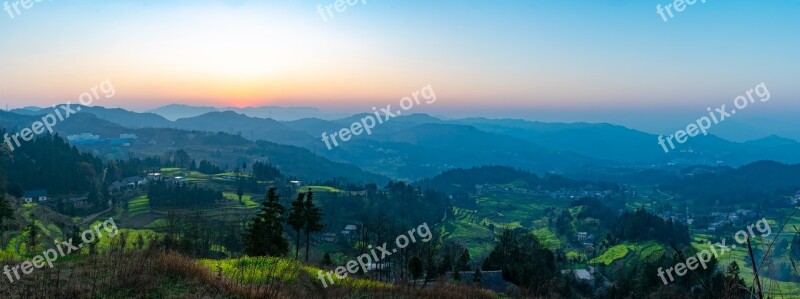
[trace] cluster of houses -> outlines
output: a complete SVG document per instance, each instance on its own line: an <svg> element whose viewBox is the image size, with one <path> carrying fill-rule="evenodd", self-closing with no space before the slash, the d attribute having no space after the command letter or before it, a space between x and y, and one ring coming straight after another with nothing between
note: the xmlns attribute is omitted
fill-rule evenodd
<svg viewBox="0 0 800 299"><path fill-rule="evenodd" d="M500 185L486 184L480 184L475 186L476 196L479 196L488 193L498 192L505 193L529 195L549 196L554 199L577 199L585 197L605 198L614 192L610 190L599 191L595 190L583 190L563 189L556 191L542 191L540 187L535 190L521 187L516 187Z"/></svg>
<svg viewBox="0 0 800 299"><path fill-rule="evenodd" d="M79 134L71 135L67 136L67 139L70 144L77 145L84 145L107 144L113 146L118 146L129 147L134 140L138 139L138 136L135 134L120 134L118 138L111 138L105 139L98 135L90 133L81 133Z"/></svg>
<svg viewBox="0 0 800 299"><path fill-rule="evenodd" d="M23 196L23 201L28 203L37 202L44 202L49 200L51 198L49 198L47 190L41 189L36 190L24 191Z"/></svg>
<svg viewBox="0 0 800 299"><path fill-rule="evenodd" d="M725 213L727 212L715 212L710 215L710 221L708 231L713 232L727 225L740 225L746 221L754 218L758 215L752 210L746 209L737 209L736 211Z"/></svg>
<svg viewBox="0 0 800 299"><path fill-rule="evenodd" d="M557 191L550 191L545 194L554 199L566 199L573 200L582 198L587 197L593 197L601 199L605 198L614 192L610 190L599 191L583 190L571 190L564 189Z"/></svg>
<svg viewBox="0 0 800 299"><path fill-rule="evenodd" d="M475 186L476 192L477 197L486 193L501 192L505 193L520 194L531 195L542 194L536 191L527 189L528 188L517 187L501 186L489 184L484 184Z"/></svg>
<svg viewBox="0 0 800 299"><path fill-rule="evenodd" d="M119 181L115 181L109 185L109 191L114 192L120 192L139 188L140 186L144 186L147 182L147 180L139 176L128 177L123 179Z"/></svg>
<svg viewBox="0 0 800 299"><path fill-rule="evenodd" d="M23 195L22 200L27 203L42 202L46 202L51 200L47 190L43 189L24 191ZM67 198L67 203L71 204L74 208L83 208L87 207L91 205L88 201L88 197L84 196L77 197Z"/></svg>
<svg viewBox="0 0 800 299"><path fill-rule="evenodd" d="M356 231L359 230L357 226L353 224L348 224L343 228L339 234L335 233L323 233L321 239L326 242L336 242L338 236L340 235L344 238L352 238L356 235Z"/></svg>
<svg viewBox="0 0 800 299"><path fill-rule="evenodd" d="M145 178L138 176L134 176L128 177L118 181L113 182L109 186L109 192L124 192L138 189L146 185L149 181L153 181L166 180L173 183L184 182L186 181L186 178L181 176L169 177L167 178L163 177L161 173L157 173L148 173Z"/></svg>
<svg viewBox="0 0 800 299"><path fill-rule="evenodd" d="M714 232L728 225L739 225L747 221L756 217L755 211L748 209L738 209L731 212L713 212L708 217L708 225L707 232ZM691 225L696 221L696 216L689 213L684 213L669 211L656 214L664 220L671 219L673 222Z"/></svg>
<svg viewBox="0 0 800 299"><path fill-rule="evenodd" d="M665 220L670 219L674 222L677 223L681 223L691 225L694 221L694 216L689 213L681 213L670 211L669 211L661 213L657 213L658 216Z"/></svg>

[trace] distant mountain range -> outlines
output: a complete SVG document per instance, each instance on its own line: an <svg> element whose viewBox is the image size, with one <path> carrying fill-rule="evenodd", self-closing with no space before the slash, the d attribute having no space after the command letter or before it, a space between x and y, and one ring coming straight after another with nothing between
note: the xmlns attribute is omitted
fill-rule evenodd
<svg viewBox="0 0 800 299"><path fill-rule="evenodd" d="M346 114L327 113L312 107L290 107L268 106L239 108L231 107L221 108L201 106L194 106L178 104L173 104L147 111L148 112L158 114L165 118L173 121L181 118L190 118L212 112L218 112L229 111L253 117L264 118L269 118L281 121L288 121L306 118L335 119L347 116Z"/></svg>
<svg viewBox="0 0 800 299"><path fill-rule="evenodd" d="M260 140L301 147L333 161L355 165L367 171L398 179L413 180L434 175L450 169L487 165L504 165L540 173L551 172L568 174L579 173L605 173L621 167L640 170L698 165L722 165L738 166L761 160L772 160L787 163L800 163L800 143L791 139L775 136L744 142L733 142L711 135L692 139L666 155L654 135L616 125L600 123L548 123L509 119L470 118L466 119L446 120L423 114L402 115L375 127L372 135L361 134L329 151L319 136L324 132L329 134L350 126L365 115L356 115L335 119L307 118L287 121L251 116L232 111L211 111L200 115L170 120L156 113L140 113L119 109L81 106L81 113L88 113L108 122L132 129L147 128L169 128L193 131L222 132L251 140ZM34 118L25 118L50 111L24 108L0 113L0 124L6 127L29 126ZM92 123L91 119L78 119L70 124L56 127L58 131L102 133L106 131L118 134L119 129L109 130L107 125ZM180 111L180 105L170 105L161 109ZM190 107L191 113L200 112L202 107Z"/></svg>

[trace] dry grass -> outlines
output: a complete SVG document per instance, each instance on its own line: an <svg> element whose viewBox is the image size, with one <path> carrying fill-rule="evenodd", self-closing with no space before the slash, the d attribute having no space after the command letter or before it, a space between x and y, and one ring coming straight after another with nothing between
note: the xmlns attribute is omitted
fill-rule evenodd
<svg viewBox="0 0 800 299"><path fill-rule="evenodd" d="M349 285L335 285L324 289L315 277L310 277L307 271L283 272L275 278L257 283L242 283L222 275L221 271L210 270L194 260L173 252L166 252L153 247L142 252L126 252L114 250L106 254L64 258L51 269L46 266L11 284L5 275L0 276L0 298L440 298L444 299L469 298L496 298L491 292L463 285L442 284L422 289L403 286L395 286L383 284ZM248 270L274 274L276 269L269 269L266 265L264 269ZM291 281L280 277L295 277Z"/></svg>

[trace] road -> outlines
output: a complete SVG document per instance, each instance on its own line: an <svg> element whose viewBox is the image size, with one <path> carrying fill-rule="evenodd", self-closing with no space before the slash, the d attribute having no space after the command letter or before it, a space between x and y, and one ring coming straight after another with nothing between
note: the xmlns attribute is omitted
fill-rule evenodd
<svg viewBox="0 0 800 299"><path fill-rule="evenodd" d="M78 225L82 225L93 222L99 215L106 213L112 210L112 203L110 199L108 202L108 209L88 216L83 219Z"/></svg>

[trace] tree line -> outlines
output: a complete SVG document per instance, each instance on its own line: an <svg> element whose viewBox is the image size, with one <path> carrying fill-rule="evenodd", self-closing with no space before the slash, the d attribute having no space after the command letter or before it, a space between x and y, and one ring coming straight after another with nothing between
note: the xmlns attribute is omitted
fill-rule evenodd
<svg viewBox="0 0 800 299"><path fill-rule="evenodd" d="M313 201L313 194L310 189L307 193L299 193L296 199L290 203L291 207L287 210L280 202L280 198L277 194L277 189L273 187L269 189L266 199L262 204L259 214L255 216L243 234L243 241L246 254L250 256L286 256L289 250L289 242L283 235L285 224L296 232L295 247L295 259L299 259L300 238L301 232L305 232L306 248L306 261L309 261L309 252L311 245L310 238L311 234L321 231L324 227L322 223L322 214Z"/></svg>

